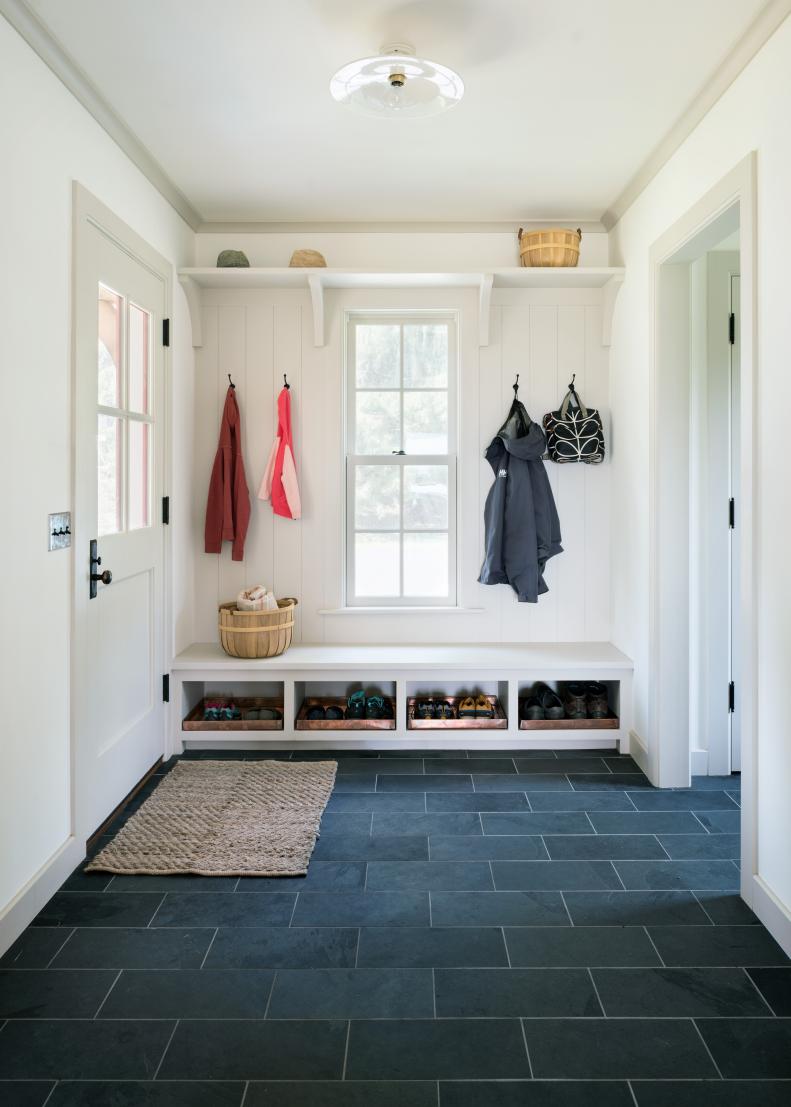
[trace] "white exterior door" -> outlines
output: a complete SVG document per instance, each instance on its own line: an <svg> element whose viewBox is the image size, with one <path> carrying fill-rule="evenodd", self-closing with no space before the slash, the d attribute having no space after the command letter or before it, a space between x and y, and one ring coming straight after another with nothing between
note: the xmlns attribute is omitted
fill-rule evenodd
<svg viewBox="0 0 791 1107"><path fill-rule="evenodd" d="M114 220L94 217L95 204L81 192L75 210L74 320L75 354L75 438L73 692L72 720L75 758L75 829L79 837L89 837L160 756L164 750L163 665L163 530L161 504L164 465L165 365L162 328L168 297L167 269L159 273L148 257L140 257L135 237Z"/></svg>
<svg viewBox="0 0 791 1107"><path fill-rule="evenodd" d="M733 341L730 347L730 471L729 475L731 494L735 499L734 525L729 534L730 550L729 565L730 577L729 618L730 678L734 685L733 710L730 716L730 734L731 772L741 772L741 718L739 699L741 681L738 666L740 652L739 629L740 594L739 584L740 576L738 528L740 520L739 472L740 468L740 347L741 335L740 302L740 274L732 274L730 280L731 311L734 318Z"/></svg>

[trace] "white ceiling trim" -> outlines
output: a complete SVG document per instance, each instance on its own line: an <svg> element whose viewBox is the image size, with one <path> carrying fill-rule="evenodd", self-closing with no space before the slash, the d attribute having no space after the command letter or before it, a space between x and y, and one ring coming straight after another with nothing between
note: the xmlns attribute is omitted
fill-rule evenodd
<svg viewBox="0 0 791 1107"><path fill-rule="evenodd" d="M607 232L601 221L581 221L573 217L548 220L527 219L508 221L478 222L300 222L203 222L196 229L198 233L253 233L266 234L289 233L390 233L394 234L413 233L514 233L514 228L521 223L526 228L537 229L574 226L582 230L583 234Z"/></svg>
<svg viewBox="0 0 791 1107"><path fill-rule="evenodd" d="M602 215L602 222L607 230L611 230L647 186L670 159L771 37L791 12L791 0L770 0L692 103L655 148L621 193Z"/></svg>
<svg viewBox="0 0 791 1107"><path fill-rule="evenodd" d="M0 0L0 12L41 59L185 221L194 232L202 221L201 216L136 136L113 110L93 84L53 37L23 0Z"/></svg>

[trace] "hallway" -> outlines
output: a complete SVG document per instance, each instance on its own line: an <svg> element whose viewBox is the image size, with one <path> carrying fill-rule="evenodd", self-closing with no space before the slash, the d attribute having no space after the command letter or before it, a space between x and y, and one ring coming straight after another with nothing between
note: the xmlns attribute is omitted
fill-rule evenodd
<svg viewBox="0 0 791 1107"><path fill-rule="evenodd" d="M631 758L592 751L472 752L415 757L406 752L368 756L337 754L338 776L307 878L116 877L76 872L0 962L0 1099L6 1107L149 1104L159 1107L298 1107L303 1104L339 1107L551 1107L780 1106L791 1099L791 968L784 954L738 896L739 778L695 778L692 790L654 790Z"/></svg>

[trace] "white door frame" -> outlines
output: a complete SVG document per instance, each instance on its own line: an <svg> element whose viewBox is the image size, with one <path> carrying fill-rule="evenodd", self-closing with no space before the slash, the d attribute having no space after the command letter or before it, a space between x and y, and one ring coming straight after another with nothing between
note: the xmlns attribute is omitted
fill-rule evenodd
<svg viewBox="0 0 791 1107"><path fill-rule="evenodd" d="M705 232L732 208L739 212L741 292L741 364L739 489L737 502L740 575L739 709L742 736L741 895L752 904L757 870L756 737L757 638L754 611L756 560L755 422L757 379L756 286L756 156L753 151L654 243L650 251L649 470L649 699L647 749L644 767L653 783L660 787L689 787L690 753L687 703L689 614L687 564L688 534L686 472L684 453L688 448L688 428L674 411L674 403L689 384L689 336L680 320L688 308L688 265L672 263L684 261L684 248L695 239L705 244Z"/></svg>
<svg viewBox="0 0 791 1107"><path fill-rule="evenodd" d="M72 189L73 211L72 236L72 288L75 284L77 259L81 249L81 240L89 226L97 229L119 249L152 273L162 282L164 293L165 317L172 320L173 269L170 263L81 184L74 180ZM86 825L78 806L79 791L77 777L79 763L75 689L78 661L72 648L70 652L71 688L70 702L71 816L72 833L81 847L96 827ZM172 466L171 423L172 399L171 346L161 349L164 375L164 408L157 428L163 437L162 495L169 495ZM161 646L163 665L169 666L172 653L170 642L171 612L171 580L172 566L170 528L165 525L162 529L163 548ZM72 525L72 602L71 643L75 638L75 598L77 588L85 587L88 542L92 536L84 532L81 520L75 516ZM75 299L72 295L72 346L71 351L72 441L76 441L76 383L77 367ZM168 748L168 712L165 704L161 742L162 756ZM76 494L76 449L72 457L72 504ZM152 509L156 513L161 512L161 503L155 502Z"/></svg>

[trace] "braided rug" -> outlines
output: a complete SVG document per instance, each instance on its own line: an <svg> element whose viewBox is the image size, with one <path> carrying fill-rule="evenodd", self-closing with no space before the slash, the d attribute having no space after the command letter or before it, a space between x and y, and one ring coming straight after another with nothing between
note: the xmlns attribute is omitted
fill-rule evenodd
<svg viewBox="0 0 791 1107"><path fill-rule="evenodd" d="M208 761L180 761L108 844L86 866L86 871L97 870L123 874L176 874L262 876L305 875L319 831L321 817L333 788L337 762Z"/></svg>

